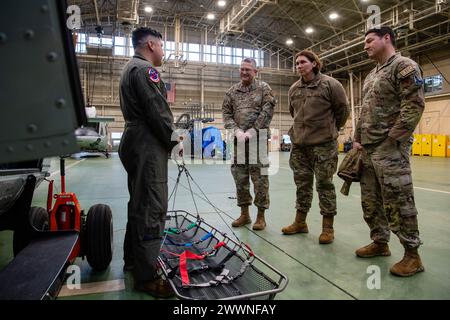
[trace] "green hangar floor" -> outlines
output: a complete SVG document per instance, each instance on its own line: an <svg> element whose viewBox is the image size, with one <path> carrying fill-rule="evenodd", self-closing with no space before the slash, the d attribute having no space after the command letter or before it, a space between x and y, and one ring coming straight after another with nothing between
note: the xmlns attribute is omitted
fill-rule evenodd
<svg viewBox="0 0 450 320"><path fill-rule="evenodd" d="M270 194L271 206L267 213L267 229L255 233L250 227L235 229L236 234L253 248L255 253L289 277L289 284L283 292L277 295L275 299L450 299L450 158L412 157L412 164L416 203L419 213L419 227L423 244L420 251L426 271L411 278L399 278L389 274L390 266L401 259L403 250L396 236L392 234L390 245L392 256L367 259L356 258L354 250L370 242L368 228L363 220L360 202L360 189L358 184L352 185L349 196L345 197L338 192L338 215L335 220L335 242L329 245L319 245L318 239L321 229L321 218L315 193L311 211L308 217L309 233L286 236L281 234L281 227L291 223L294 217L295 188L291 171L288 164L289 153L279 153L279 171L270 177ZM109 159L97 158L71 159L67 161L67 190L75 192L85 210L95 203L105 203L112 207L114 222L114 256L110 266L104 273L93 273L85 260L77 259L75 263L81 267L82 290L68 290L64 286L60 293L60 299L153 299L149 296L134 291L131 275L123 273L122 248L125 231L128 196L126 174L116 153ZM234 184L228 164L205 165L187 165L192 175L214 204L226 212L222 217L228 224L239 214L236 205ZM204 201L196 199L201 215L208 223L225 232L229 230L217 213ZM0 269L12 259L12 231L0 232ZM175 208L195 212L191 197L186 188L179 188ZM369 266L379 266L381 278L380 289L369 289L367 283L371 275ZM48 184L44 183L35 192L33 204L45 207ZM173 186L178 168L171 162L169 168L169 192ZM52 162L52 178L58 180L58 164L56 160ZM336 176L335 183L337 192L343 183ZM251 207L252 220L256 218L256 208ZM181 184L187 186L185 179Z"/></svg>

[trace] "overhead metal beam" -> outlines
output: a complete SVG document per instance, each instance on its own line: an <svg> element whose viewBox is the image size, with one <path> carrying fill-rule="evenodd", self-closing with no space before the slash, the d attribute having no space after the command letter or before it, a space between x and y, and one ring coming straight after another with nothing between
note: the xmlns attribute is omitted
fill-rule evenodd
<svg viewBox="0 0 450 320"><path fill-rule="evenodd" d="M97 4L97 0L92 0L94 5L95 10L95 14L97 23L97 26L100 26L101 25L99 13Z"/></svg>
<svg viewBox="0 0 450 320"><path fill-rule="evenodd" d="M245 24L260 10L267 4L277 4L279 0L241 0L241 1L232 6L230 10L224 14L224 16L220 19L219 30L219 34L217 37L217 42L224 41L229 33L237 33L235 34L243 33Z"/></svg>

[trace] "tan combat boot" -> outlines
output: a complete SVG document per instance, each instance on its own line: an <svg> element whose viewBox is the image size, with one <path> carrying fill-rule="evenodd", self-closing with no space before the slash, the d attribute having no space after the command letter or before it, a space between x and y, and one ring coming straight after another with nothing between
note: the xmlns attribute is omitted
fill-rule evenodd
<svg viewBox="0 0 450 320"><path fill-rule="evenodd" d="M403 259L399 262L393 265L390 270L391 273L397 276L406 277L411 276L417 273L424 271L424 267L422 264L421 259L418 253L418 248L405 248L405 253Z"/></svg>
<svg viewBox="0 0 450 320"><path fill-rule="evenodd" d="M256 221L254 225L253 226L253 230L264 230L266 226L265 217L264 218L265 211L266 210L262 208L258 208L258 212Z"/></svg>
<svg viewBox="0 0 450 320"><path fill-rule="evenodd" d="M250 218L248 206L242 206L241 209L241 214L239 218L232 222L232 227L239 227L243 226L252 222Z"/></svg>
<svg viewBox="0 0 450 320"><path fill-rule="evenodd" d="M283 234L288 235L299 233L308 233L308 227L305 221L306 219L307 213L299 212L301 211L297 210L296 215L295 221L290 225L286 227L282 228L282 230Z"/></svg>
<svg viewBox="0 0 450 320"><path fill-rule="evenodd" d="M355 253L358 257L365 258L373 257L378 256L390 256L391 254L389 247L387 243L372 242L372 243L356 250Z"/></svg>
<svg viewBox="0 0 450 320"><path fill-rule="evenodd" d="M322 232L319 238L319 243L322 244L328 244L333 242L334 238L334 231L333 226L334 216L323 216L322 228Z"/></svg>

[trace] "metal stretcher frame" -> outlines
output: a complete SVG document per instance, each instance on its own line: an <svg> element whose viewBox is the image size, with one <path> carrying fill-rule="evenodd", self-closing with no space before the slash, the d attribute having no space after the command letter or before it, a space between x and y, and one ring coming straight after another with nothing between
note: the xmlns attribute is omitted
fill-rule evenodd
<svg viewBox="0 0 450 320"><path fill-rule="evenodd" d="M239 300L256 299L265 297L269 300L273 300L276 294L284 290L288 283L288 278L275 268L260 258L247 248L227 236L226 233L221 232L206 222L201 217L200 219L184 210L168 211L167 215L166 230L170 227L178 227L182 225L189 225L193 223L197 224L197 228L206 233L212 233L211 242L213 238L215 241L225 243L227 249L234 251L236 255L243 264L247 259L250 263L249 268L253 274L253 277L257 276L259 281L265 282L273 287L272 289L252 292L230 296L217 298L212 298L219 300ZM190 300L207 299L207 295L212 296L217 295L212 291L219 290L221 286L229 286L229 284L221 284L204 288L186 288L174 282L174 278L170 277L169 273L171 270L170 266L164 261L164 257L160 254L158 261L165 276L169 282L179 299ZM183 294L183 292L196 292L196 290L206 292L206 295L200 296ZM263 268L271 273L270 277L260 269ZM163 242L162 249L166 249L166 242ZM237 281L232 283L235 287L240 281Z"/></svg>

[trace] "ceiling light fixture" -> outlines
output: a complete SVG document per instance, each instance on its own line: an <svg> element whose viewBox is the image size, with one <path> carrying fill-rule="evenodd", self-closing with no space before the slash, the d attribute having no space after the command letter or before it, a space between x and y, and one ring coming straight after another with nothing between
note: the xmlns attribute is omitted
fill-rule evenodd
<svg viewBox="0 0 450 320"><path fill-rule="evenodd" d="M145 12L150 13L153 11L153 8L149 6L146 6L144 9Z"/></svg>
<svg viewBox="0 0 450 320"><path fill-rule="evenodd" d="M222 0L221 0L217 2L217 4L219 7L223 7L226 6L226 1Z"/></svg>
<svg viewBox="0 0 450 320"><path fill-rule="evenodd" d="M292 45L293 44L293 40L289 38L289 39L286 40L286 44L288 45Z"/></svg>
<svg viewBox="0 0 450 320"><path fill-rule="evenodd" d="M334 12L330 14L329 17L331 20L334 20L338 18L339 17L337 13Z"/></svg>
<svg viewBox="0 0 450 320"><path fill-rule="evenodd" d="M207 13L207 19L210 20L214 20L215 19L215 15L213 13L209 13L208 15Z"/></svg>
<svg viewBox="0 0 450 320"><path fill-rule="evenodd" d="M314 29L311 27L307 27L309 28L306 28L305 32L308 34L310 34L314 32Z"/></svg>

